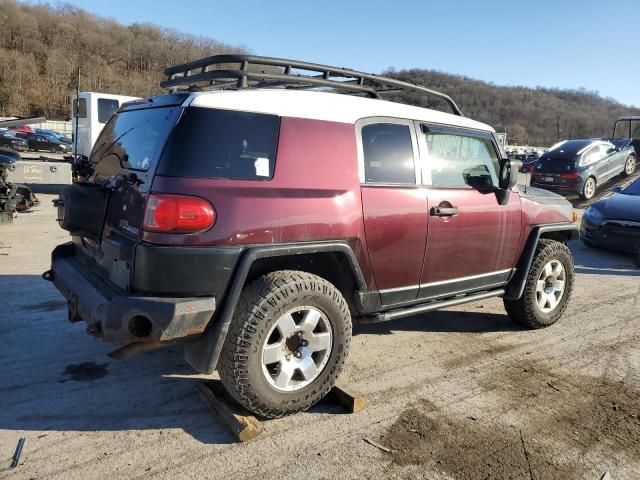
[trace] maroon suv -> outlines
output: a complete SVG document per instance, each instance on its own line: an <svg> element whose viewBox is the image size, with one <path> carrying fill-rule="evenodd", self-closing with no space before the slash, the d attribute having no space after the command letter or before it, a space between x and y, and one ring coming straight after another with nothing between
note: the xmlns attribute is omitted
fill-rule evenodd
<svg viewBox="0 0 640 480"><path fill-rule="evenodd" d="M509 317L533 329L553 324L564 313L573 288L574 265L565 241L578 238L571 205L560 196L536 188L516 186L519 163L508 160L490 127L464 117L453 100L441 93L392 79L321 65L251 56L216 56L166 70L170 77L163 83L172 93L123 105L105 127L94 147L82 180L66 189L58 201L60 225L72 233L72 241L54 249L51 270L45 274L68 300L70 321L85 321L88 332L109 341L127 345L120 352L129 353L175 341L184 341L186 360L200 373L217 371L230 394L250 410L266 418L307 409L325 395L333 385L347 357L353 321L389 320L491 297L502 297ZM398 87L445 99L455 114L408 106L373 98Z"/></svg>

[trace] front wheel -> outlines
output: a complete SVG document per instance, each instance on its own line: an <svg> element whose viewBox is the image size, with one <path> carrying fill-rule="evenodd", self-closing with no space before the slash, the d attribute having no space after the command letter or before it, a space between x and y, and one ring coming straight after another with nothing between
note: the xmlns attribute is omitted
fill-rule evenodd
<svg viewBox="0 0 640 480"><path fill-rule="evenodd" d="M536 251L535 256L527 277L523 294L519 300L504 300L505 309L511 319L530 328L540 328L552 325L560 318L566 309L572 293L575 274L574 264L571 252L566 245L560 242L547 239L540 239Z"/></svg>
<svg viewBox="0 0 640 480"><path fill-rule="evenodd" d="M625 162L624 173L625 176L630 176L634 174L636 169L636 160L634 156L630 155Z"/></svg>
<svg viewBox="0 0 640 480"><path fill-rule="evenodd" d="M308 409L326 395L333 386L345 362L351 340L351 319L348 306L341 293L328 281L315 275L298 271L278 271L264 275L245 287L241 295L232 320L218 367L222 382L231 396L250 411L264 418L274 418Z"/></svg>

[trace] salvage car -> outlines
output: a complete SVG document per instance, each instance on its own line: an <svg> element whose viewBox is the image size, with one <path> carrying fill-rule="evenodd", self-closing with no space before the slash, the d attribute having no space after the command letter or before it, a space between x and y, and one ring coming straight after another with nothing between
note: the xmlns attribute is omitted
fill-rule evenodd
<svg viewBox="0 0 640 480"><path fill-rule="evenodd" d="M580 237L571 204L558 195L537 188L517 189L519 162L508 160L492 127L465 117L449 95L399 80L325 65L246 55L220 55L169 68L161 85L173 93L123 104L104 127L89 157L91 171L83 182L65 188L57 202L59 224L73 236L53 251L51 269L43 274L67 299L69 320L85 322L88 334L122 345L118 357L178 340L185 343L185 358L198 372L211 373L217 369L225 388L240 404L261 417L272 418L310 408L332 388L348 356L353 322L387 321L492 297L501 297L512 320L533 329L558 322L570 302L574 281L574 262L565 241ZM385 92L400 89L444 99L452 114L381 100Z"/></svg>
<svg viewBox="0 0 640 480"><path fill-rule="evenodd" d="M581 224L581 239L589 247L605 247L619 252L636 253L640 250L640 178L625 187L614 187L613 194L592 204L584 213Z"/></svg>
<svg viewBox="0 0 640 480"><path fill-rule="evenodd" d="M537 153L531 152L522 156L522 159L516 157L516 159L521 160L522 166L520 171L523 173L529 173L533 171L539 161L540 157Z"/></svg>
<svg viewBox="0 0 640 480"><path fill-rule="evenodd" d="M20 159L20 155L16 152L12 150L0 148L0 225L12 222L16 212L24 212L28 211L39 202L29 187L25 185L13 183L9 181L8 176L9 172L15 168Z"/></svg>
<svg viewBox="0 0 640 480"><path fill-rule="evenodd" d="M27 141L30 150L38 151L59 152L66 153L70 151L71 149L70 145L55 138L37 134L29 134L24 137Z"/></svg>
<svg viewBox="0 0 640 480"><path fill-rule="evenodd" d="M0 146L3 147L9 148L16 151L26 151L28 148L28 143L25 139L18 137L10 130L0 130Z"/></svg>
<svg viewBox="0 0 640 480"><path fill-rule="evenodd" d="M73 143L71 137L65 135L58 132L52 130L42 129L35 129L35 134L42 135L50 139L58 140L63 143L69 144Z"/></svg>
<svg viewBox="0 0 640 480"><path fill-rule="evenodd" d="M569 140L559 143L542 155L532 172L531 185L561 193L578 194L584 199L592 199L598 187L614 177L621 174L628 176L632 175L636 169L636 153L632 145L628 140L617 145L603 139L585 139L581 140Z"/></svg>

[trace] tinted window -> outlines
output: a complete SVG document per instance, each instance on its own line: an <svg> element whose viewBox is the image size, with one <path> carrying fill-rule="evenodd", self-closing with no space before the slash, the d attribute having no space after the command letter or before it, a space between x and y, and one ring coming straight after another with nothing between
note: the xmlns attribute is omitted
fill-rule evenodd
<svg viewBox="0 0 640 480"><path fill-rule="evenodd" d="M78 102L78 99L74 99L73 104L73 116L79 118L86 118L87 116L86 99L84 98L80 98Z"/></svg>
<svg viewBox="0 0 640 480"><path fill-rule="evenodd" d="M362 128L362 136L365 172L365 181L375 183L408 184L415 184L415 175L414 156L410 128L406 125L381 123L366 125Z"/></svg>
<svg viewBox="0 0 640 480"><path fill-rule="evenodd" d="M177 119L180 109L176 107L172 108L167 107L126 111L118 113L106 126L102 131L91 153L91 159L95 162L105 161L106 158L116 159L122 168L147 171L155 161Z"/></svg>
<svg viewBox="0 0 640 480"><path fill-rule="evenodd" d="M474 177L480 179L484 185L498 186L499 161L493 143L488 139L449 133L429 131L425 133L428 150L428 166L431 172L431 184L443 186L462 186L471 184L469 178Z"/></svg>
<svg viewBox="0 0 640 480"><path fill-rule="evenodd" d="M543 156L540 161L536 167L536 172L555 173L563 173L575 170L576 166L576 162L574 159L558 158L553 157Z"/></svg>
<svg viewBox="0 0 640 480"><path fill-rule="evenodd" d="M98 123L107 123L111 116L116 112L119 107L119 103L118 100L110 99L99 98L97 101L98 113Z"/></svg>
<svg viewBox="0 0 640 480"><path fill-rule="evenodd" d="M188 177L204 177L245 180L267 180L273 177L279 126L279 117L274 115L229 111L198 107L191 107L186 109L165 150L158 171L161 175Z"/></svg>

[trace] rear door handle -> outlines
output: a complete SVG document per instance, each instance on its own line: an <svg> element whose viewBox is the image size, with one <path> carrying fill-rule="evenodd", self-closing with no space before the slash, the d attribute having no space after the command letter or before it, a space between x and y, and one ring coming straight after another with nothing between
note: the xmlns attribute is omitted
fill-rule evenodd
<svg viewBox="0 0 640 480"><path fill-rule="evenodd" d="M439 207L432 207L430 211L430 215L433 216L453 216L458 214L458 208L456 207L443 207L437 206Z"/></svg>

